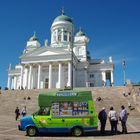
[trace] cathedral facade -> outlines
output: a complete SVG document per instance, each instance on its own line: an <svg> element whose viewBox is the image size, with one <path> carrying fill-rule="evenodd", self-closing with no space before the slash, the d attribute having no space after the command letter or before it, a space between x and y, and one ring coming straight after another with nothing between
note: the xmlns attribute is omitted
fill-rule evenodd
<svg viewBox="0 0 140 140"><path fill-rule="evenodd" d="M114 69L114 65L112 61L112 57L109 57L107 62L101 59L92 59L88 50L87 50L89 39L84 32L80 29L76 34L74 30L74 25L72 19L64 14L62 11L62 14L54 19L51 28L51 42L49 46L48 40L45 41L43 46L41 46L39 41L35 33L27 42L27 44L23 52L22 56L20 56L20 64L16 65L14 69L9 66L8 76L8 80L7 85L8 89L41 89L46 88L51 89L55 88L74 87L96 87L105 86L107 81L112 87L114 83L113 76Z"/></svg>

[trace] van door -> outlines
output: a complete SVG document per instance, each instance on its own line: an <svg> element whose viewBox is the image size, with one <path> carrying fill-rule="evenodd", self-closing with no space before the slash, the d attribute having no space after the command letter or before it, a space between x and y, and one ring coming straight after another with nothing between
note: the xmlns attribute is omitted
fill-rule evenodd
<svg viewBox="0 0 140 140"><path fill-rule="evenodd" d="M33 120L38 127L41 128L47 128L51 121L50 111L50 107L44 107L46 108L42 108L38 111L37 115L33 115Z"/></svg>
<svg viewBox="0 0 140 140"><path fill-rule="evenodd" d="M56 117L52 117L51 114L50 107L49 110L47 106L46 108L40 109L39 113L37 113L39 114L33 117L33 118L36 125L40 128L55 128L66 127L66 123L64 122L66 122L65 118Z"/></svg>

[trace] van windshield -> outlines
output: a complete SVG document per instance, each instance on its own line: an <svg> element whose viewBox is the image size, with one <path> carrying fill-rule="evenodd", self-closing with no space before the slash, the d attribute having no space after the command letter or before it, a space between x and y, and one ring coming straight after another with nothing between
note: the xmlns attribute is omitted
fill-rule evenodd
<svg viewBox="0 0 140 140"><path fill-rule="evenodd" d="M43 107L39 109L41 110L38 111L38 115L49 116L50 114L50 107L44 107L46 108Z"/></svg>

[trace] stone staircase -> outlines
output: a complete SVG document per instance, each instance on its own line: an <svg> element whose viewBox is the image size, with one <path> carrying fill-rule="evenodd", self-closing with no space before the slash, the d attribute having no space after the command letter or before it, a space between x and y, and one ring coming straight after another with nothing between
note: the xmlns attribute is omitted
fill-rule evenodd
<svg viewBox="0 0 140 140"><path fill-rule="evenodd" d="M96 87L92 88L81 88L78 90L90 90L92 91L93 99L95 102L95 107L97 112L99 112L103 106L104 107L105 107L108 113L110 106L113 106L116 111L119 112L120 112L120 106L122 105L126 106L126 108L130 114L132 116L136 116L140 115L137 109L139 109L139 106L137 105L138 99L134 90L131 90L131 94L129 95L127 94L131 88L131 87ZM12 90L2 91L2 94L0 94L0 114L9 115L13 116L14 114L15 116L14 111L17 106L21 109L24 106L28 107L27 108L27 112L28 114L32 114L33 112L37 111L38 107L38 96L40 92L45 91L47 92L47 90L43 89L45 90ZM130 111L127 106L129 101L134 108L135 109ZM99 97L103 100L99 101L95 100ZM126 96L123 95L123 93L125 90Z"/></svg>
<svg viewBox="0 0 140 140"><path fill-rule="evenodd" d="M121 104L122 106L123 104L126 108L128 112L131 116L135 116L140 115L139 111L138 110L135 102L134 101L133 96L136 96L134 95L136 94L132 93L129 95L128 96L129 88L127 87L112 87L108 88L103 88L95 89L91 89L92 91L93 97L95 101L95 107L98 113L102 108L103 107L105 107L107 112L109 112L111 106L113 106L115 110L119 113L120 111ZM99 97L101 97L102 100L101 101L97 101L95 100ZM129 102L130 103L132 107L131 106L132 110L131 111L128 107ZM123 94L125 90L125 97Z"/></svg>
<svg viewBox="0 0 140 140"><path fill-rule="evenodd" d="M11 115L15 115L14 112L14 111L17 106L18 106L21 110L23 106L27 106L27 112L28 114L32 114L33 112L37 110L38 106L37 103L38 99L38 95L40 91L38 90L6 90L8 91L3 91L1 95L0 96L0 104L1 102L0 109L0 113L3 114ZM29 97L30 99L30 100L28 99Z"/></svg>

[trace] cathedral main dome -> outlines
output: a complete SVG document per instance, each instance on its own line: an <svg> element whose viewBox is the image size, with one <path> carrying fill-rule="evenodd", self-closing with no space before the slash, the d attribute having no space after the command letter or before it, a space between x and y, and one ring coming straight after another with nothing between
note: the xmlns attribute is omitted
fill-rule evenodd
<svg viewBox="0 0 140 140"><path fill-rule="evenodd" d="M59 16L54 19L54 22L61 21L67 21L72 23L72 19L69 17L63 14Z"/></svg>
<svg viewBox="0 0 140 140"><path fill-rule="evenodd" d="M53 23L61 21L63 21L66 22L64 21L72 23L73 22L71 18L65 15L64 10L62 7L61 14L62 15L55 17L57 18L55 18Z"/></svg>

